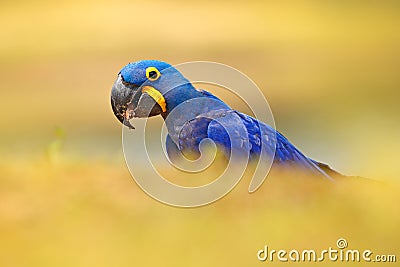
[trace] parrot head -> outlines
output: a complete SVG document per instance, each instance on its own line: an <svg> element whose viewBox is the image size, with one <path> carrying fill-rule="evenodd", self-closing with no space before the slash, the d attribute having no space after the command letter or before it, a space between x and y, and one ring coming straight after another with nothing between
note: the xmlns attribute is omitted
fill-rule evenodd
<svg viewBox="0 0 400 267"><path fill-rule="evenodd" d="M152 60L148 60L144 61L140 61L128 64L120 71L111 91L111 105L114 113L118 120L125 125L133 129L133 127L128 120L134 117L148 117L157 115L166 112L166 104L165 99L159 89L163 78L161 73L164 69L168 69L172 66L163 62Z"/></svg>
<svg viewBox="0 0 400 267"><path fill-rule="evenodd" d="M114 113L119 121L130 128L135 128L130 124L129 120L133 118L141 118L159 115L165 116L176 104L194 96L198 92L184 76L176 69L167 63L155 60L143 60L138 62L130 63L121 69L112 88L111 95L111 105Z"/></svg>

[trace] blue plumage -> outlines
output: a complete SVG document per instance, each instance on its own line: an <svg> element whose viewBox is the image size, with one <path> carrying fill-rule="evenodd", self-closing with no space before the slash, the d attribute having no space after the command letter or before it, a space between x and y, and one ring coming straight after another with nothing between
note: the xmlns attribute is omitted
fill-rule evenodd
<svg viewBox="0 0 400 267"><path fill-rule="evenodd" d="M154 115L159 114L164 118L168 130L167 145L167 151L169 155L184 152L199 153L199 143L206 138L212 139L228 159L233 150L245 155L249 154L250 160L259 157L262 151L274 157L274 164L301 170L330 179L333 174L337 173L325 165L308 158L302 153L281 134L270 126L252 117L232 109L224 102L209 92L197 89L177 70L165 62L153 61L141 61L129 64L121 70L119 77L126 86L136 86L140 87L149 86L163 96L156 98L154 92L148 95L137 89L132 94L130 101L126 101L120 105L120 109L114 108L118 100L113 96L118 94L119 87L118 80L114 86L112 97L113 109L120 121L134 117L140 117L145 115L139 116L144 108L149 108L148 114ZM160 73L158 78L149 80L146 74L150 68L156 68ZM153 101L154 107L144 107L145 100L140 100L146 97ZM160 106L166 105L166 111L161 111ZM118 115L124 116L122 120Z"/></svg>

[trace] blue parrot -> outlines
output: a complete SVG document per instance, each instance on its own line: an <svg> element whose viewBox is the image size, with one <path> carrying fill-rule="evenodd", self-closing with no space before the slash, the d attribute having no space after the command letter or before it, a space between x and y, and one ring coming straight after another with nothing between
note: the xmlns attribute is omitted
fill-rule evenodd
<svg viewBox="0 0 400 267"><path fill-rule="evenodd" d="M203 139L211 139L228 159L234 150L249 156L249 160L256 159L264 151L268 154L273 153L273 165L281 166L287 169L300 170L306 173L332 180L341 174L333 170L327 165L309 158L302 153L279 132L270 126L250 116L234 110L216 96L204 90L198 89L175 68L167 63L155 60L144 60L127 64L119 73L111 92L111 104L114 114L121 123L130 128L134 128L128 120L135 118L141 118L161 115L165 121L168 131L166 148L169 156L179 153L196 155L200 153L199 146Z"/></svg>

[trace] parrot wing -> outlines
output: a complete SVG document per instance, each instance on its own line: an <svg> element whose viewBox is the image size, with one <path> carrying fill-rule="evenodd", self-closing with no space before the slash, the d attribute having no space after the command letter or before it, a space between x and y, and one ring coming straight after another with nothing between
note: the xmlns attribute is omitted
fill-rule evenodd
<svg viewBox="0 0 400 267"><path fill-rule="evenodd" d="M180 151L184 152L188 152L192 155L200 155L199 146L201 141L207 138L211 139L224 154L229 158L231 151L235 150L244 155L249 155L250 160L258 157L263 149L269 155L274 156L274 165L279 165L284 167L301 169L311 174L315 175L322 176L328 179L332 179L326 171L325 165L316 161L310 159L303 154L280 133L268 125L259 121L252 117L234 110L228 109L223 109L219 110L213 110L188 121L181 128L179 134L179 138L176 143L172 141L170 137L167 137L167 150L169 155Z"/></svg>

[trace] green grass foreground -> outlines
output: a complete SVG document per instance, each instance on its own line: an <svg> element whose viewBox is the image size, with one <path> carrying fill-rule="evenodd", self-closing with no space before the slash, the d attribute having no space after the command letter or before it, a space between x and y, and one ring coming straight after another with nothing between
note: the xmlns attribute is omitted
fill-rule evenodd
<svg viewBox="0 0 400 267"><path fill-rule="evenodd" d="M252 194L247 193L248 180L244 179L230 194L213 204L204 207L191 209L175 208L159 203L142 192L130 176L123 162L113 163L99 160L82 162L68 159L59 159L55 164L39 156L35 161L25 162L24 168L20 167L21 162L2 162L0 166L0 206L1 266L222 266L259 266L256 253L266 245L274 249L312 249L319 250L335 247L337 239L344 238L348 241L349 249L371 250L375 253L400 255L398 237L400 188L396 184L376 182L365 179L351 179L334 184L296 177L268 177L260 189ZM327 261L323 266L337 266Z"/></svg>

